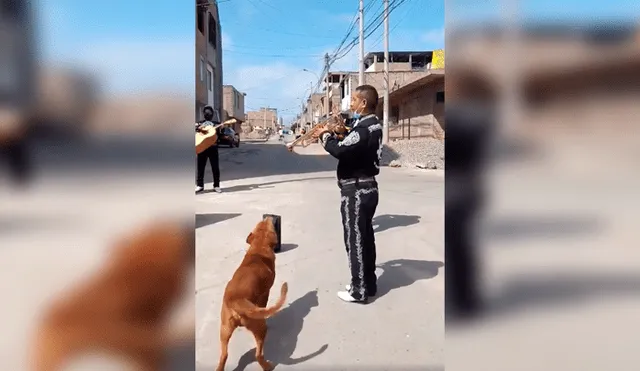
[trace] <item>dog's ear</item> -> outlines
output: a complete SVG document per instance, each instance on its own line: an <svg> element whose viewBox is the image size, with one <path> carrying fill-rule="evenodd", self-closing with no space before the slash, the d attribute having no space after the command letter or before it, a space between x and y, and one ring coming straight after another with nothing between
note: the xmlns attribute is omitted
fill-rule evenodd
<svg viewBox="0 0 640 371"><path fill-rule="evenodd" d="M251 244L251 243L253 239L253 232L252 232L247 236L246 241L247 244Z"/></svg>

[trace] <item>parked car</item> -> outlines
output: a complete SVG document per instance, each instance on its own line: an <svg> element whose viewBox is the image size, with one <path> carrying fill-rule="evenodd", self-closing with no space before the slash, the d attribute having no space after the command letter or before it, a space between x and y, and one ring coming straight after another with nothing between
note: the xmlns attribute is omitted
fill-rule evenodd
<svg viewBox="0 0 640 371"><path fill-rule="evenodd" d="M239 147L240 143L240 139L239 134L235 132L232 128L226 127L222 129L221 135L218 136L218 145L223 145L221 144L227 145L230 147Z"/></svg>

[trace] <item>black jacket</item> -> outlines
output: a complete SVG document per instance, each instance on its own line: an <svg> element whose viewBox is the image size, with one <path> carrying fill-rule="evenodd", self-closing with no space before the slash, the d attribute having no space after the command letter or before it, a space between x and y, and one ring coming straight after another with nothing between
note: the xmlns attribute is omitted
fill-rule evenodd
<svg viewBox="0 0 640 371"><path fill-rule="evenodd" d="M197 128L201 125L208 126L215 126L220 124L219 122L215 122L204 120L200 120L195 124L195 128L197 132ZM218 127L216 130L218 136L219 136L223 133L222 132L223 127Z"/></svg>
<svg viewBox="0 0 640 371"><path fill-rule="evenodd" d="M338 179L346 179L372 177L379 174L380 159L382 151L382 125L377 117L373 114L364 117L358 121L354 122L352 129L344 139L340 140L334 135L327 134L323 135L321 142L326 151L334 157L338 159L337 174Z"/></svg>

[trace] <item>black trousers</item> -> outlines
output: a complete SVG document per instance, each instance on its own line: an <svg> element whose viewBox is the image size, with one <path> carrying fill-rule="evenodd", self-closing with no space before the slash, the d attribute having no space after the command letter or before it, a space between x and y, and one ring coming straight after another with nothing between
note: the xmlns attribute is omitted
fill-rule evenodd
<svg viewBox="0 0 640 371"><path fill-rule="evenodd" d="M341 185L341 210L344 238L351 275L351 286L350 293L352 297L358 300L364 300L377 293L377 279L375 274L376 264L376 247L372 221L379 201L378 185L375 181L357 184Z"/></svg>
<svg viewBox="0 0 640 371"><path fill-rule="evenodd" d="M197 172L196 185L202 187L204 186L204 177L205 169L207 164L207 160L210 162L213 175L213 187L220 187L220 177L219 158L218 145L213 145L197 155Z"/></svg>

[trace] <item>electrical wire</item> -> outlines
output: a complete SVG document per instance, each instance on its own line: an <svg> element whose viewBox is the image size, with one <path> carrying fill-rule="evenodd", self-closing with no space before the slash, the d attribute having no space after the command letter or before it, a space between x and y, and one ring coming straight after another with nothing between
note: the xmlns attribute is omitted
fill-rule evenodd
<svg viewBox="0 0 640 371"><path fill-rule="evenodd" d="M347 55L358 43L358 39L354 39L348 46L348 47L343 50L340 55L336 55L333 57L333 61L337 61ZM392 0L389 6L389 12L388 10L389 15L397 8L408 0ZM384 20L383 18L383 22L379 22L376 27L368 31L365 28L365 33L364 37L365 41L368 38L377 30L384 24ZM384 11L381 16L380 14L370 25L371 27L380 17L384 18Z"/></svg>
<svg viewBox="0 0 640 371"><path fill-rule="evenodd" d="M228 49L223 49L224 52L235 54L255 56L265 57L282 58L309 58L309 57L321 59L323 56L315 54L292 54L288 55L282 54L269 54L255 53L239 51Z"/></svg>
<svg viewBox="0 0 640 371"><path fill-rule="evenodd" d="M415 1L411 7L408 7L406 12L401 16L396 24L391 28L389 33L392 34L395 29L401 24L402 24L408 15L413 13L413 11L415 8L417 4L422 4L418 1ZM376 47L382 42L384 37L384 33L381 33L379 37L374 42L370 48L371 48L372 51Z"/></svg>

